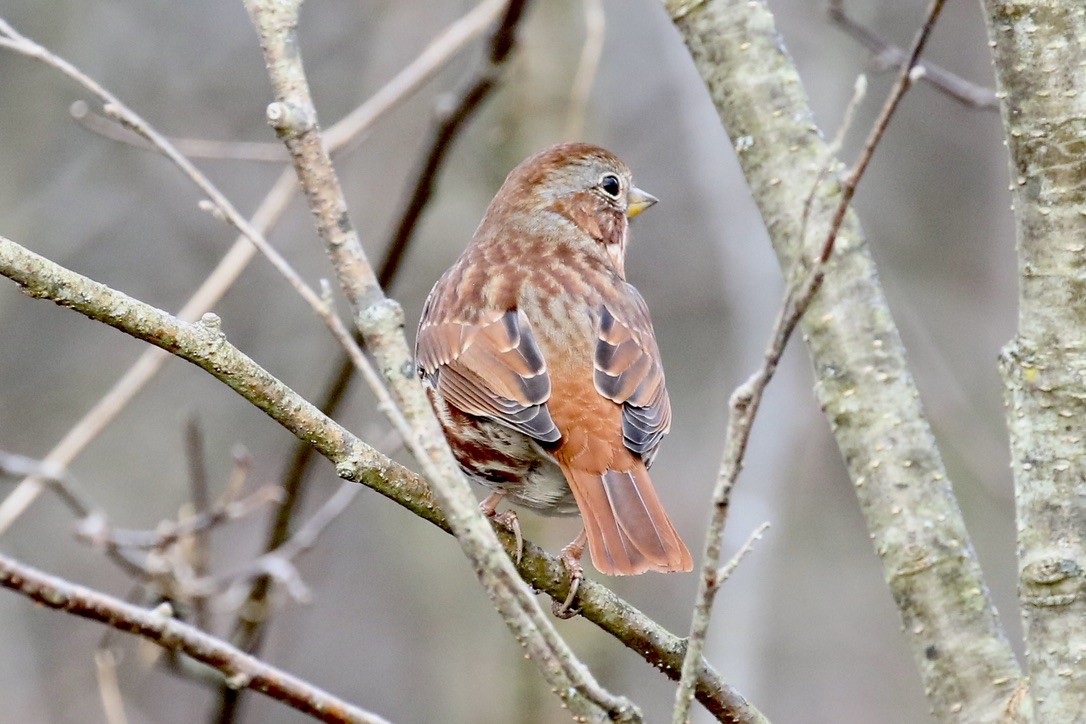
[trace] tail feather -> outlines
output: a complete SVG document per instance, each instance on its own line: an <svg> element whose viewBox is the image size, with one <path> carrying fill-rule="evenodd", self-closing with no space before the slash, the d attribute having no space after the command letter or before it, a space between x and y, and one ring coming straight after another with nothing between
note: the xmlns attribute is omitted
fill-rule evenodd
<svg viewBox="0 0 1086 724"><path fill-rule="evenodd" d="M613 575L630 575L652 570L660 572L689 571L693 566L690 553L675 530L655 492L645 466L639 464L627 471L607 470L600 475L562 465L584 520L593 565L602 573Z"/></svg>

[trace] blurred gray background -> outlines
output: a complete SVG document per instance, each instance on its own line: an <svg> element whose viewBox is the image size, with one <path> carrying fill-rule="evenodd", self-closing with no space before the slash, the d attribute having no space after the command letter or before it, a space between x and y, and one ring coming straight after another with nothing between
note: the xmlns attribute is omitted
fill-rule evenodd
<svg viewBox="0 0 1086 724"><path fill-rule="evenodd" d="M680 40L656 0L606 0L606 42L583 137L611 148L631 164L638 184L663 200L635 223L627 273L650 303L668 375L676 419L653 473L680 532L699 554L731 390L757 365L782 291L781 276L729 143ZM982 563L1010 636L1017 641L1013 513L996 355L1015 327L1014 249L999 117L961 106L921 84L907 97L855 200ZM725 677L776 722L924 722L929 711L838 453L812 395L808 356L797 338L767 394L733 503L725 542L730 553L764 520L773 526L719 595L707 654ZM366 490L298 566L316 596L309 606L280 595L264 655L268 660L393 720L407 722L560 722L568 720L483 596L454 541ZM87 95L53 70L5 51L0 54L0 232L63 264L164 309L177 310L234 239L227 227L199 210L196 189L163 158L92 135L69 118L68 106ZM167 134L228 140L274 140L262 117L271 93L254 34L240 2L139 3L114 1L4 0L0 15L90 73ZM459 139L395 288L413 330L425 293L466 242L506 172L525 155L560 139L583 37L583 9L577 0L533 2L503 87ZM214 493L226 483L232 445L242 444L255 456L252 484L277 482L293 444L292 437L201 370L174 360L72 468L116 525L150 528L189 501L181 421L195 413L206 428ZM26 297L0 279L0 449L40 458L143 350L142 344L74 313ZM323 123L328 126L378 89L472 2L307 0L302 17L302 48ZM0 722L103 722L92 657L105 629L3 593L0 598ZM459 86L481 57L478 43L375 129L360 149L337 163L365 247L377 259L408 191L440 95ZM332 370L335 348L323 325L260 257L216 309L232 342L303 394L315 397ZM827 21L819 1L770 2L826 134L835 132L868 54ZM72 536L73 518L47 494L0 541L0 549L54 573L124 596L129 579ZM131 722L190 723L208 718L215 694L152 664L145 646L121 638L120 687ZM636 699L650 721L669 721L674 685L592 625L575 620L556 624L608 688ZM992 83L979 4L950 3L935 31L927 57L979 84ZM686 633L695 576L645 576L607 582L675 633ZM297 201L270 237L312 284L331 274L303 204ZM202 166L245 213L251 212L279 172L279 166L203 160ZM854 0L852 12L893 42L908 43L926 3ZM263 512L214 532L213 565L221 571L260 552L266 524ZM339 419L371 441L386 434L370 394L359 385ZM527 534L555 552L579 530L576 520L546 520L522 515ZM842 156L851 161L892 80L876 75ZM241 720L292 722L304 717L252 694ZM306 510L314 510L339 485L330 465L320 460L309 483ZM217 609L214 630L223 633L233 613Z"/></svg>

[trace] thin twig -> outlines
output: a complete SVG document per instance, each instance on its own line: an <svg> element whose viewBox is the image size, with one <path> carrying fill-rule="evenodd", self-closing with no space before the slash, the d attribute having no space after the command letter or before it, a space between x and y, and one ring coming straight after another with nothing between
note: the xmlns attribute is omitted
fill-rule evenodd
<svg viewBox="0 0 1086 724"><path fill-rule="evenodd" d="M770 523L766 521L756 528L748 537L746 541L730 559L716 573L714 584L717 588L721 587L731 576L748 553L752 550L755 543L761 539L766 530L770 527Z"/></svg>
<svg viewBox="0 0 1086 724"><path fill-rule="evenodd" d="M134 606L116 598L47 574L0 554L0 586L19 593L47 607L106 624L120 630L139 635L171 651L179 651L218 670L235 685L259 691L321 721L382 724L386 720L335 697L309 683L243 653L232 646L174 618Z"/></svg>
<svg viewBox="0 0 1086 724"><path fill-rule="evenodd" d="M202 516L207 518L211 508L206 457L203 436L198 418L191 416L185 422L185 445L189 474L192 502L192 513L179 523L194 520ZM191 541L188 552L193 578L208 577L210 566L209 535L210 527L196 527L183 537ZM205 596L193 595L193 605L196 623L202 630L208 630L208 615Z"/></svg>
<svg viewBox="0 0 1086 724"><path fill-rule="evenodd" d="M107 724L127 724L127 719L117 677L116 666L116 657L111 649L104 647L95 650L96 673L101 699Z"/></svg>
<svg viewBox="0 0 1086 724"><path fill-rule="evenodd" d="M411 512L450 533L451 524L434 501L425 480L376 451L327 416L227 342L221 331L203 324L186 323L169 314L68 270L0 236L0 274L13 280L34 297L51 300L171 352L207 371L298 437L308 442L336 466L337 475L367 485ZM582 580L578 593L581 615L624 643L671 678L677 678L682 662L683 642L596 581ZM740 695L725 684L703 658L699 666L697 697L718 719L734 722L765 722L764 717ZM563 563L527 540L518 570L527 582L560 602L569 594L569 575ZM507 555L516 547L513 533L498 531Z"/></svg>
<svg viewBox="0 0 1086 724"><path fill-rule="evenodd" d="M199 595L208 596L260 576L269 576L281 582L285 582L292 597L301 602L309 602L310 595L294 564L300 556L311 549L330 524L343 513L361 490L360 486L352 483L343 483L337 491L287 540L277 548L226 572L193 581L191 589Z"/></svg>
<svg viewBox="0 0 1086 724"><path fill-rule="evenodd" d="M900 67L907 62L908 56L903 49L886 41L872 30L852 18L845 9L843 0L829 0L827 11L831 20L849 35L871 52L878 69L885 70ZM984 110L998 110L998 101L994 90L973 83L935 64L921 60L916 67L924 68L922 78L939 91L968 107Z"/></svg>
<svg viewBox="0 0 1086 724"><path fill-rule="evenodd" d="M579 140L584 130L586 111L601 59L604 43L606 19L602 0L582 0L584 7L585 37L579 62L572 86L570 97L570 104L563 136L567 140Z"/></svg>
<svg viewBox="0 0 1086 724"><path fill-rule="evenodd" d="M767 385L773 377L791 334L821 287L827 263L832 254L838 234L858 184L905 93L911 87L913 71L946 0L932 0L923 23L914 40L907 58L857 160L841 183L842 188L838 203L830 219L829 228L811 267L800 284L790 287L779 309L761 367L732 393L729 403L729 421L725 437L725 449L713 496L713 507L705 544L701 574L688 643L673 713L673 724L686 724L693 696L697 662L702 654L715 596L719 589L716 581L731 493L742 467L754 420Z"/></svg>
<svg viewBox="0 0 1086 724"><path fill-rule="evenodd" d="M399 222L390 242L386 245L380 266L388 277L398 269L413 235L433 193L438 175L461 128L482 104L499 82L502 68L509 57L514 44L515 32L523 11L524 0L509 0L501 22L490 38L488 54L482 66L456 97L443 99L439 104L439 120L431 135L426 156L414 178L415 182L411 195L398 216ZM388 281L379 277L378 281L383 288Z"/></svg>
<svg viewBox="0 0 1086 724"><path fill-rule="evenodd" d="M207 139L175 138L169 140L181 153L190 158L245 161L282 164L288 159L281 145L268 142L217 141ZM84 128L107 139L146 150L157 150L146 139L109 118L92 111L85 101L79 100L72 103L69 109L70 115Z"/></svg>
<svg viewBox="0 0 1086 724"><path fill-rule="evenodd" d="M325 141L333 153L341 149L348 152L357 146L366 137L366 133L378 119L394 108L445 67L451 57L458 53L490 26L499 19L506 5L505 0L483 0L468 13L450 25L427 45L416 59L366 102L346 116L325 134Z"/></svg>
<svg viewBox="0 0 1086 724"><path fill-rule="evenodd" d="M282 490L274 485L267 485L241 500L219 502L199 515L191 516L178 521L165 521L153 530L113 528L103 517L97 515L87 516L77 530L77 535L94 546L113 546L124 549L160 551L176 543L184 537L190 537L213 528L223 523L240 519L270 502L281 500Z"/></svg>

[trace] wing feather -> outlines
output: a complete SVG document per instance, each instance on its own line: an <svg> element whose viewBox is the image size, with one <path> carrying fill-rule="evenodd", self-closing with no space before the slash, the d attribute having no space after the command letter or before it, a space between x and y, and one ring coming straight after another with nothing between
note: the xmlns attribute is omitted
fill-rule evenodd
<svg viewBox="0 0 1086 724"><path fill-rule="evenodd" d="M597 342L594 358L595 365L594 378L596 389L603 396L623 405L623 439L627 448L641 456L650 465L661 440L670 428L671 410L659 354L646 304L635 289L629 287L634 303L624 310L622 317L605 304L600 313Z"/></svg>
<svg viewBox="0 0 1086 724"><path fill-rule="evenodd" d="M416 357L421 373L449 404L466 413L489 418L546 443L557 442L561 436L546 405L551 393L551 385L544 359L534 339L529 322L522 311L511 310L504 312L495 312L472 323L456 321L429 321L425 312L416 343Z"/></svg>

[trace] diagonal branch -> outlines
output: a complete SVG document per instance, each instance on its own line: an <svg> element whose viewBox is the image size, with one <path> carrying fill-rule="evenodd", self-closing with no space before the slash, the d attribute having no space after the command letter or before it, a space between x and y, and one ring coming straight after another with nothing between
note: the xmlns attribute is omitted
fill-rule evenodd
<svg viewBox="0 0 1086 724"><path fill-rule="evenodd" d="M323 140L302 63L297 28L301 2L244 1L258 35L276 97L267 110L268 119L288 148L315 221L315 225L351 308L355 322L391 393L416 434L403 437L426 475L456 537L490 599L514 635L556 693L576 715L640 721L640 713L630 701L605 691L569 648L518 575L487 520L480 511L474 494L456 463L414 371L414 363L403 333L404 314L399 304L384 295L352 223L340 184ZM491 51L491 58L505 56L513 44L513 31L524 7L524 0L510 0Z"/></svg>
<svg viewBox="0 0 1086 724"><path fill-rule="evenodd" d="M0 273L21 285L30 296L47 299L169 351L209 372L332 462L341 477L367 485L422 518L450 533L452 527L433 500L425 480L371 448L227 342L213 314L198 323L189 323L71 271L0 236ZM582 616L608 632L672 678L677 678L686 644L598 582L582 580L577 597ZM719 720L739 723L764 721L764 717L739 694L725 684L703 659L698 679L697 697ZM534 588L564 602L569 590L569 577L561 561L527 541L518 573ZM508 552L516 545L512 533L501 531L502 544Z"/></svg>
<svg viewBox="0 0 1086 724"><path fill-rule="evenodd" d="M171 651L181 652L218 670L236 686L253 689L322 721L357 724L387 724L385 719L360 709L302 680L250 656L228 644L168 615L138 607L108 595L49 575L0 554L0 586L19 593L46 607L59 610L141 636Z"/></svg>
<svg viewBox="0 0 1086 724"><path fill-rule="evenodd" d="M872 53L880 69L901 68L906 62L909 56L905 50L886 41L872 30L858 22L848 14L844 6L844 0L830 0L827 10L831 20L846 33ZM998 102L995 93L989 88L974 84L934 63L922 61L916 65L923 69L921 79L951 98L969 107L984 110L997 110Z"/></svg>
<svg viewBox="0 0 1086 724"><path fill-rule="evenodd" d="M833 252L841 226L858 184L904 95L911 85L912 72L946 0L932 0L925 21L918 32L893 88L871 130L859 157L842 182L843 190L832 213L829 228L811 267L797 285L789 289L781 305L765 352L762 366L734 391L729 402L729 420L725 436L725 449L713 496L713 509L706 537L701 576L692 620L689 646L676 696L673 723L682 724L688 719L694 681L696 661L702 653L715 597L723 581L718 569L723 545L723 532L729 508L731 492L740 474L754 421L766 388L773 377L793 332L817 294L825 278L825 268Z"/></svg>
<svg viewBox="0 0 1086 724"><path fill-rule="evenodd" d="M815 391L840 447L889 587L899 608L910 647L936 716L942 720L997 720L1016 715L1023 678L996 614L907 364L900 336L892 320L856 217L846 212L823 287L801 323L815 366ZM792 269L805 250L800 235L804 202L828 156L795 68L775 28L772 15L761 0L665 0L665 4L688 47L727 131L738 144L738 157L766 225L782 269ZM815 198L818 207L835 207L844 189L833 181L819 185Z"/></svg>

